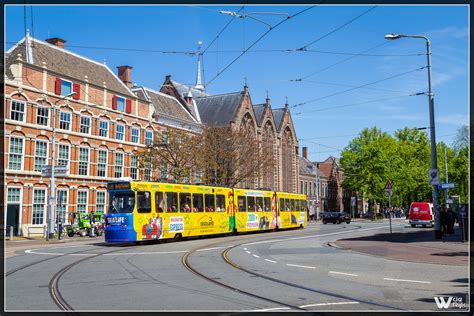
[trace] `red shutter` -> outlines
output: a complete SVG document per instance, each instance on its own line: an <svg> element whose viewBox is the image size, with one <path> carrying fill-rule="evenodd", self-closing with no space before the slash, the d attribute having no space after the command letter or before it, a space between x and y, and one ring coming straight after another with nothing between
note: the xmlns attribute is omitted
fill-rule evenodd
<svg viewBox="0 0 474 316"><path fill-rule="evenodd" d="M80 84L76 83L73 83L73 92L74 92L77 94L73 95L73 99L78 100L80 99Z"/></svg>
<svg viewBox="0 0 474 316"><path fill-rule="evenodd" d="M114 95L112 101L112 108L115 110L117 110L117 96Z"/></svg>
<svg viewBox="0 0 474 316"><path fill-rule="evenodd" d="M131 113L131 102L133 102L129 99L127 99L126 102L126 113Z"/></svg>
<svg viewBox="0 0 474 316"><path fill-rule="evenodd" d="M57 77L55 81L55 94L60 95L61 95L61 79Z"/></svg>

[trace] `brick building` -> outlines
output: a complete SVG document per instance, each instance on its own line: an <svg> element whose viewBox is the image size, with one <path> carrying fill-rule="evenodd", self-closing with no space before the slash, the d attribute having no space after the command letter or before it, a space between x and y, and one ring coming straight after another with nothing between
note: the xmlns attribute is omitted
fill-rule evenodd
<svg viewBox="0 0 474 316"><path fill-rule="evenodd" d="M252 187L264 187L296 193L298 181L297 139L288 107L272 110L268 97L265 104L252 105L247 86L243 91L216 96L206 94L200 80L199 62L196 86L190 87L177 83L167 75L160 91L132 83L132 66L119 66L116 74L104 64L89 59L67 50L65 46L66 41L56 38L41 41L28 35L6 52L3 118L5 126L4 144L5 196L6 224L15 227L15 234L27 236L42 234L47 221L47 212L50 193L50 178L42 175L42 167L51 165L53 125L55 123L55 165L67 166L69 173L65 176L56 176L56 210L68 224L73 212L106 211L107 200L106 183L117 178L127 177L143 180L167 177L167 166L139 166L136 153L166 133L167 128L178 129L193 133L200 133L203 124L210 123L217 115L219 123L228 126L234 125L254 131L266 152L273 155L276 162L275 170L246 185ZM56 113L56 119L53 123L53 108Z"/></svg>

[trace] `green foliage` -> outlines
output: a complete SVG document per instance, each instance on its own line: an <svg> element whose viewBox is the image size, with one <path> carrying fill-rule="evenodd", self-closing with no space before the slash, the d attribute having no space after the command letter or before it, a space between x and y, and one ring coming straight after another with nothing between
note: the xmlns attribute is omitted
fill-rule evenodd
<svg viewBox="0 0 474 316"><path fill-rule="evenodd" d="M428 183L428 171L431 165L430 160L430 144L425 132L407 128L397 130L393 137L374 127L362 130L358 137L354 138L342 152L340 161L345 173L343 186L350 191L357 191L365 197L377 203L388 204L388 197L385 192L385 184L389 179L393 184L392 205L407 207L414 201L431 201L431 187ZM462 201L466 201L468 186L468 149L466 145L458 151L441 143L437 145L438 165L441 175L441 181L444 181L444 147L446 147L448 166L448 174L449 182L457 182L457 188L448 192L450 196L459 194Z"/></svg>

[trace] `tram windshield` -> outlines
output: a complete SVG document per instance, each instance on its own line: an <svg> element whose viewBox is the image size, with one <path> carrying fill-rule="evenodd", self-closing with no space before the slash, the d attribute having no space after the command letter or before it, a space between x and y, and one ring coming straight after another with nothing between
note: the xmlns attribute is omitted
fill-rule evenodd
<svg viewBox="0 0 474 316"><path fill-rule="evenodd" d="M111 198L111 202L109 208L109 213L132 213L134 208L135 202L135 196L133 192L129 192L125 193L121 192L122 193L113 193L112 197Z"/></svg>

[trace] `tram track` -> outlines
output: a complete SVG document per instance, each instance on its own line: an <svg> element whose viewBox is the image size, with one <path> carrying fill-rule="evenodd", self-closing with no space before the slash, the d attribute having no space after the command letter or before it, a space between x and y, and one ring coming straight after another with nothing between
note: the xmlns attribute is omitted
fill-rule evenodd
<svg viewBox="0 0 474 316"><path fill-rule="evenodd" d="M228 247L221 252L221 257L224 262L233 268L259 278L296 289L303 290L340 299L348 300L381 308L385 308L398 311L404 311L404 309L389 305L369 301L358 298L331 292L277 279L260 273L255 272L240 266L231 260L228 255L229 251L233 249L249 243L248 239L246 242L231 246ZM235 292L276 304L295 310L304 311L309 311L306 309L292 304L286 303L266 297L241 289L232 286L216 280L215 278L208 276L203 272L199 271L189 263L189 257L194 253L202 249L223 244L223 242L219 242L200 247L188 252L183 256L181 261L185 268L202 279ZM274 241L277 242L281 241L281 237ZM305 235L300 237L312 236L312 234ZM264 241L271 242L272 238Z"/></svg>

